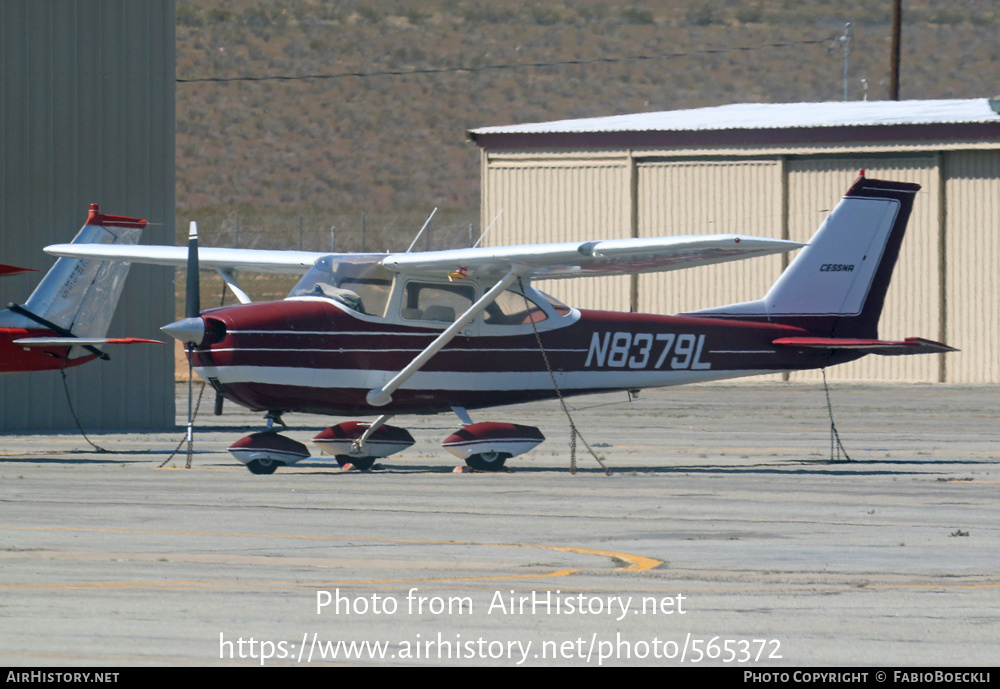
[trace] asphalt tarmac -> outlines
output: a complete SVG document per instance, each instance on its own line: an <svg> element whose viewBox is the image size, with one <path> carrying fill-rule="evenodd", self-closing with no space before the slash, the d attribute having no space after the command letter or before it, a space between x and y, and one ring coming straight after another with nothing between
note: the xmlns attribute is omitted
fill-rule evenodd
<svg viewBox="0 0 1000 689"><path fill-rule="evenodd" d="M259 417L228 407L222 417L200 414L191 470L183 453L167 461L184 432L90 435L107 452L96 452L78 434L6 436L0 457L0 664L76 666L433 665L524 666L673 665L754 668L806 666L996 666L1000 660L1000 423L1000 392L995 386L834 384L831 399L836 425L849 459L831 460L830 422L823 387L814 383L709 384L642 393L637 401L609 394L569 400L575 424L612 474L608 475L578 442L576 475L570 473L570 426L557 401L473 413L473 418L536 425L548 441L495 474L453 472L460 462L439 446L461 424L452 416L398 417L391 422L410 429L418 443L369 472L341 471L334 462L315 458L268 476L253 476L225 452L231 442L260 426ZM287 435L304 442L336 419L289 414ZM178 421L185 417L186 391L178 387Z"/></svg>

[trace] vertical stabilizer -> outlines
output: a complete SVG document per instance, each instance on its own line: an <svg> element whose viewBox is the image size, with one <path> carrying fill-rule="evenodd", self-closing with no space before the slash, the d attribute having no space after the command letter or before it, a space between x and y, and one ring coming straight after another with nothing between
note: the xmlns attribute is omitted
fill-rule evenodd
<svg viewBox="0 0 1000 689"><path fill-rule="evenodd" d="M60 258L38 285L25 304L28 311L82 338L105 338L131 264L108 260L67 258ZM73 240L73 244L136 244L147 221L135 218L101 214L97 204L91 204L87 221Z"/></svg>
<svg viewBox="0 0 1000 689"><path fill-rule="evenodd" d="M699 311L698 315L747 318L765 317L772 322L792 324L832 337L876 337L878 323L891 277L919 185L866 179L862 174L809 241L761 300L736 304Z"/></svg>

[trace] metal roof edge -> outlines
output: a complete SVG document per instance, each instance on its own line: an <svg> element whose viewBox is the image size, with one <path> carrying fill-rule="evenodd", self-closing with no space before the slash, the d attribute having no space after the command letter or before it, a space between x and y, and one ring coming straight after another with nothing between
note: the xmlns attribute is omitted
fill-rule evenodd
<svg viewBox="0 0 1000 689"><path fill-rule="evenodd" d="M858 101L834 103L736 104L707 108L481 128L468 131L466 135L481 148L520 148L546 146L561 148L575 146L598 147L621 147L643 145L720 145L818 141L827 142L919 139L1000 138L1000 117L989 98L917 101Z"/></svg>
<svg viewBox="0 0 1000 689"><path fill-rule="evenodd" d="M1000 140L1000 120L995 123L961 123L843 126L815 128L731 129L719 130L669 131L561 132L480 134L473 139L478 147L485 149L501 148L507 150L548 148L553 149L584 148L690 147L799 145L804 144L864 144L880 141L907 142L977 140Z"/></svg>

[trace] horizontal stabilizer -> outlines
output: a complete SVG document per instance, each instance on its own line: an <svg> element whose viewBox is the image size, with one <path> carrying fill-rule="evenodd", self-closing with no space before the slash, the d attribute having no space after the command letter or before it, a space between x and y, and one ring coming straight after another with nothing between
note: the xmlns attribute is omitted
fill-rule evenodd
<svg viewBox="0 0 1000 689"><path fill-rule="evenodd" d="M806 349L839 350L850 350L866 354L876 354L889 356L934 353L958 351L950 346L937 342L917 337L906 338L902 341L891 341L872 339L805 337L785 337L772 341L775 345Z"/></svg>
<svg viewBox="0 0 1000 689"><path fill-rule="evenodd" d="M14 344L26 347L76 346L97 346L107 344L165 344L161 341L139 338L86 338L64 337L34 337L32 338L21 338L13 341Z"/></svg>

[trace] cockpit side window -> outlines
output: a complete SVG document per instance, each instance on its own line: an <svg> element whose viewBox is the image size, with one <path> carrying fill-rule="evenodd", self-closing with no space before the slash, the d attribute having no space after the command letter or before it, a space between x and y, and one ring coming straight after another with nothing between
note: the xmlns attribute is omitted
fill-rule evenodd
<svg viewBox="0 0 1000 689"><path fill-rule="evenodd" d="M360 310L361 313L383 316L390 297L393 277L391 273L380 266L363 266L368 269L363 272L343 271L344 268L356 269L360 266L342 265L338 275L338 288L352 291L358 295L364 306L364 310Z"/></svg>
<svg viewBox="0 0 1000 689"><path fill-rule="evenodd" d="M405 285L400 315L405 320L414 320L435 321L449 323L454 322L458 316L468 310L475 299L475 289L469 285L442 284L411 281Z"/></svg>

